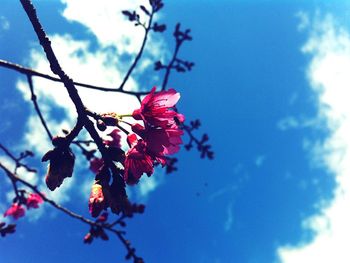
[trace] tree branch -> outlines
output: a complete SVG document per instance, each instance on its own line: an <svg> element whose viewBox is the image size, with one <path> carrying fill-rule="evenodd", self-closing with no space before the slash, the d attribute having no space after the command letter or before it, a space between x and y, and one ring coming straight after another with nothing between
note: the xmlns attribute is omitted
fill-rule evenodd
<svg viewBox="0 0 350 263"><path fill-rule="evenodd" d="M56 82L63 82L62 79L46 74L37 71L29 68L24 67L24 66L7 61L0 59L0 66L9 69L14 70L22 74L35 76L50 80ZM146 92L137 92L122 90L114 88L110 88L106 87L98 86L93 85L79 82L73 82L74 85L79 87L108 92L114 92L127 94L136 96L138 97L144 95L146 95L150 92L144 91Z"/></svg>
<svg viewBox="0 0 350 263"><path fill-rule="evenodd" d="M84 124L84 126L92 138L95 142L106 164L107 164L114 174L119 174L117 169L110 158L101 138L96 130L95 131L94 125L89 119L86 114L86 110L84 105L80 97L72 79L68 77L61 67L53 50L51 46L51 42L47 36L37 16L36 11L33 5L30 0L20 0L21 3L31 23L40 43L43 48L47 58L50 64L50 67L53 73L59 76L67 90L70 98L74 104L79 118Z"/></svg>
<svg viewBox="0 0 350 263"><path fill-rule="evenodd" d="M123 236L124 232L113 228L116 224L107 224L93 221L73 212L70 210L58 204L52 200L48 198L42 193L38 189L37 187L33 185L22 179L12 172L5 166L0 162L0 167L6 174L13 183L15 191L17 196L18 192L16 184L17 182L21 183L32 190L36 193L47 203L48 203L55 208L71 217L76 219L86 224L107 230L117 235L118 238L122 243L127 250L129 255L136 260L142 259L137 256L136 255L134 250L131 246L130 242ZM3 148L7 149L4 146Z"/></svg>

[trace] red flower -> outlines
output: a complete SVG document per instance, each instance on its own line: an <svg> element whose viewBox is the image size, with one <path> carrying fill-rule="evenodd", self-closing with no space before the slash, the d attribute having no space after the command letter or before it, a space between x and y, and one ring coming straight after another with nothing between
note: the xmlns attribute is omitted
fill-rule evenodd
<svg viewBox="0 0 350 263"><path fill-rule="evenodd" d="M136 134L130 134L127 139L130 146L131 147L126 154L126 157L124 163L124 181L130 184L136 184L144 172L149 176L153 173L153 162L151 157L146 151L146 143L142 140L137 140Z"/></svg>
<svg viewBox="0 0 350 263"><path fill-rule="evenodd" d="M119 133L120 131L119 129L115 129L108 134L108 135L113 138L111 139L113 140L104 140L104 143L109 146L111 147L120 148L121 148L121 142L120 144L121 136Z"/></svg>
<svg viewBox="0 0 350 263"><path fill-rule="evenodd" d="M132 125L132 130L140 136L141 136L146 143L149 151L157 156L168 155L173 154L179 151L180 147L179 146L182 142L181 136L183 135L183 131L176 126L169 127L165 128L160 128L148 127L146 128L139 124Z"/></svg>
<svg viewBox="0 0 350 263"><path fill-rule="evenodd" d="M179 122L184 122L184 115L180 114L172 109L180 98L180 94L173 89L166 91L162 91L155 94L156 87L153 87L150 93L142 100L141 104L141 108L134 111L132 115L134 119L138 120L142 120L146 123L152 126L166 127L176 125L175 118L177 118Z"/></svg>
<svg viewBox="0 0 350 263"><path fill-rule="evenodd" d="M39 194L33 193L31 193L28 197L26 201L26 205L28 209L33 208L39 208L39 204L43 203L43 199L42 198Z"/></svg>
<svg viewBox="0 0 350 263"><path fill-rule="evenodd" d="M19 218L24 216L25 214L25 210L22 206L17 203L13 203L11 207L4 213L4 217L8 216L12 216L13 218L17 220Z"/></svg>
<svg viewBox="0 0 350 263"><path fill-rule="evenodd" d="M97 174L100 170L104 163L102 158L93 158L90 162L90 169L93 173Z"/></svg>
<svg viewBox="0 0 350 263"><path fill-rule="evenodd" d="M94 217L97 217L103 209L105 205L105 199L103 193L102 187L100 184L94 183L92 186L89 201L89 210L90 214Z"/></svg>

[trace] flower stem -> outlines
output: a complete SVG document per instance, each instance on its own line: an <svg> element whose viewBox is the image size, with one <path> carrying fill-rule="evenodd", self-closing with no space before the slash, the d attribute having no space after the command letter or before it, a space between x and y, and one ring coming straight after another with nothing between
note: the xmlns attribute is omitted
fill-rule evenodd
<svg viewBox="0 0 350 263"><path fill-rule="evenodd" d="M122 118L125 117L132 117L132 114L118 114L118 117Z"/></svg>

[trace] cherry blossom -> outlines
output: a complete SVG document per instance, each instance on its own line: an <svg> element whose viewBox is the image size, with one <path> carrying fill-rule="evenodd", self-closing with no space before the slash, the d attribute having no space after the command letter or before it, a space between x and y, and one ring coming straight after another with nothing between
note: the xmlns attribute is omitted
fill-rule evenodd
<svg viewBox="0 0 350 263"><path fill-rule="evenodd" d="M153 162L151 157L146 151L146 143L142 140L138 140L136 134L130 134L127 139L129 144L131 148L127 151L126 156L124 163L124 180L129 184L136 184L142 175L144 172L149 176L153 173L154 169L153 168Z"/></svg>
<svg viewBox="0 0 350 263"><path fill-rule="evenodd" d="M25 210L21 205L17 203L13 203L11 207L4 213L4 217L8 216L12 216L13 218L17 220L19 218L24 216L25 214Z"/></svg>
<svg viewBox="0 0 350 263"><path fill-rule="evenodd" d="M97 217L103 209L105 205L105 200L101 184L95 183L92 185L89 201L89 210L90 214L94 217Z"/></svg>
<svg viewBox="0 0 350 263"><path fill-rule="evenodd" d="M139 124L132 125L132 130L140 136L141 136L146 143L148 150L152 153L159 155L170 155L175 153L179 151L180 147L179 145L183 143L181 137L183 135L183 131L176 126L169 127L165 128L161 128L147 127L146 128Z"/></svg>
<svg viewBox="0 0 350 263"><path fill-rule="evenodd" d="M26 205L28 209L33 208L39 208L39 204L43 203L43 199L42 198L39 194L33 193L32 193L27 197L26 204Z"/></svg>
<svg viewBox="0 0 350 263"><path fill-rule="evenodd" d="M142 100L140 109L135 109L132 115L134 119L139 120L143 120L147 125L154 126L163 127L163 128L171 126L176 125L175 117L179 122L184 122L184 116L178 113L173 109L175 105L180 98L180 94L173 89L168 90L155 93L156 87L153 87L150 93Z"/></svg>

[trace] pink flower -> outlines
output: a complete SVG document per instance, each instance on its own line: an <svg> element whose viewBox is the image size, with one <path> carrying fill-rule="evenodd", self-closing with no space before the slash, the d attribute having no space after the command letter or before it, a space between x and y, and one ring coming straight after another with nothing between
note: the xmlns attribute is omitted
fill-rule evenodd
<svg viewBox="0 0 350 263"><path fill-rule="evenodd" d="M109 146L111 147L120 148L121 148L121 142L120 144L121 136L119 133L120 131L119 129L115 129L108 134L108 135L113 138L111 139L113 140L104 140L104 143Z"/></svg>
<svg viewBox="0 0 350 263"><path fill-rule="evenodd" d="M146 143L142 140L137 140L136 134L130 134L127 139L129 144L131 148L127 151L126 156L124 163L124 181L130 184L136 184L144 172L149 176L153 173L153 162L151 157L146 151Z"/></svg>
<svg viewBox="0 0 350 263"><path fill-rule="evenodd" d="M90 214L94 217L97 217L103 209L105 205L105 200L103 192L102 187L100 184L94 183L92 186L89 201L89 210Z"/></svg>
<svg viewBox="0 0 350 263"><path fill-rule="evenodd" d="M97 174L100 170L104 163L102 158L93 158L90 162L90 169L93 173Z"/></svg>
<svg viewBox="0 0 350 263"><path fill-rule="evenodd" d="M31 193L28 197L26 201L26 205L28 209L33 208L39 208L39 204L43 203L43 199L42 198L39 194L33 193Z"/></svg>
<svg viewBox="0 0 350 263"><path fill-rule="evenodd" d="M132 130L140 136L141 136L146 143L149 151L157 156L168 155L173 154L179 151L180 147L179 145L183 143L181 137L183 135L183 131L176 126L161 128L148 127L146 128L139 124L132 125Z"/></svg>
<svg viewBox="0 0 350 263"><path fill-rule="evenodd" d="M184 115L180 114L172 109L180 98L180 94L173 89L166 91L162 91L155 94L156 87L153 87L150 93L142 100L141 104L141 108L134 111L132 115L134 119L139 120L143 120L147 124L153 126L166 127L176 125L175 118L177 118L179 122L184 122Z"/></svg>
<svg viewBox="0 0 350 263"><path fill-rule="evenodd" d="M24 216L25 214L25 210L22 206L17 203L13 203L11 207L4 213L4 217L8 216L12 216L13 218L17 220L19 218Z"/></svg>

